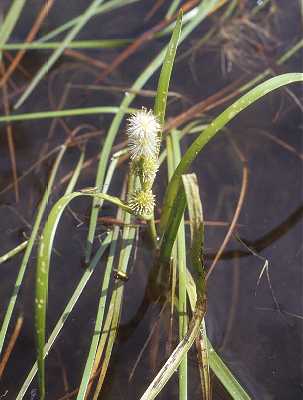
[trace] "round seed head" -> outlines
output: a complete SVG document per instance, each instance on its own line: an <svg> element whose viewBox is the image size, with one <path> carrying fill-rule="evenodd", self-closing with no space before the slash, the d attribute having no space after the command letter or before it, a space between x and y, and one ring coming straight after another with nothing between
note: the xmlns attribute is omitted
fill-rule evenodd
<svg viewBox="0 0 303 400"><path fill-rule="evenodd" d="M151 190L139 190L141 191L137 191L130 195L128 202L128 204L134 213L134 214L139 215L148 215L152 213L154 208L155 202L155 198Z"/></svg>

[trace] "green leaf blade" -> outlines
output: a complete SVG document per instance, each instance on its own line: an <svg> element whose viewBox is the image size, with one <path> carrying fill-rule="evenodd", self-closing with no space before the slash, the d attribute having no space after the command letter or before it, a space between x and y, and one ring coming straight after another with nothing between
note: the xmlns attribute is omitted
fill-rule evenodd
<svg viewBox="0 0 303 400"><path fill-rule="evenodd" d="M182 13L182 9L179 13L173 33L167 49L160 75L158 83L157 91L155 99L154 110L154 114L158 119L159 123L163 126L164 122L166 107L168 92L169 85L173 67L177 48L179 41L181 33L183 12Z"/></svg>
<svg viewBox="0 0 303 400"><path fill-rule="evenodd" d="M285 85L296 82L303 82L303 73L287 73L270 79L260 84L240 98L230 106L216 118L213 121L198 137L187 150L177 168L167 188L165 196L163 209L161 217L160 226L161 232L165 231L176 197L181 185L181 176L186 173L194 160L207 143L228 123L237 115L249 106L267 94Z"/></svg>

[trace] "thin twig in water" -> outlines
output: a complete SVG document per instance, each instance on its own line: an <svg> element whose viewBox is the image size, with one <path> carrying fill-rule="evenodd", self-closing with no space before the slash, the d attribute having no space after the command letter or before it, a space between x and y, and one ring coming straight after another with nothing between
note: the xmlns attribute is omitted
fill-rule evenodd
<svg viewBox="0 0 303 400"><path fill-rule="evenodd" d="M236 234L235 236L240 243L253 255L263 261L264 263L258 278L255 290L255 296L256 296L259 285L264 272L266 272L266 275L269 287L271 294L273 300L277 310L281 312L280 306L274 293L269 274L269 260L257 253L250 247L241 239Z"/></svg>
<svg viewBox="0 0 303 400"><path fill-rule="evenodd" d="M303 161L303 154L301 153L292 146L287 143L281 139L280 139L273 135L268 132L258 129L260 130L256 130L255 132L262 135L266 137L272 141L279 145L286 150L295 154L299 159Z"/></svg>
<svg viewBox="0 0 303 400"><path fill-rule="evenodd" d="M22 317L24 316L19 316L16 323L15 327L9 341L2 359L0 365L0 379L2 376L10 356L12 352L20 333L22 328L24 318Z"/></svg>

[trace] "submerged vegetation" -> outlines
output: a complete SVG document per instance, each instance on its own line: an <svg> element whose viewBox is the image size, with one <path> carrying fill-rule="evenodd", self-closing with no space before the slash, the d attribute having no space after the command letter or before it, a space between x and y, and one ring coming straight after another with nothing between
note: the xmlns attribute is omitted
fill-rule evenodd
<svg viewBox="0 0 303 400"><path fill-rule="evenodd" d="M272 26L278 7L275 1L250 2L237 0L157 1L144 13L145 23L157 22L137 37L84 40L77 40L78 34L94 19L120 12L123 17L126 8L140 6L141 0L91 0L81 14L63 23L45 34L43 23L57 6L53 0L43 3L25 40L21 44L11 39L25 12L29 2L13 0L6 10L0 30L0 48L2 104L1 131L6 132L13 180L0 193L6 195L13 190L16 204L22 200L21 183L32 173L37 174L45 161L52 159L52 166L34 218L29 223L30 232L15 248L8 248L0 258L1 264L10 260L20 260L9 299L2 299L2 324L0 332L1 376L15 360L12 356L25 319L16 305L21 296L20 289L28 284L25 278L31 263L36 265L35 273L29 275L34 293L34 304L26 314L35 315L34 331L36 347L31 349L37 360L26 375L17 378L18 386L13 394L10 386L8 398L25 399L30 389L32 398L57 398L57 389L52 390L50 383L59 379L48 367L46 360L81 302L81 294L98 284L97 297L90 298L90 306L84 311L93 321L93 326L77 326L90 343L81 347L82 361L74 365L78 383L75 389L68 387L65 367L61 366L65 392L62 398L93 399L103 398L105 379L109 379L122 324L121 317L130 275L136 289L145 285L133 265L139 263L138 246L148 254L139 268L149 274L141 312L145 315L150 304L160 306L157 321L167 309L165 339L167 343L163 366L152 370L154 378L137 388L138 398L149 400L161 395L172 398L165 387L178 368L178 399L194 398L189 378L189 351L196 345L200 389L204 400L216 398L212 390L214 375L233 399L254 399L254 393L242 377L238 377L216 351L208 334L207 307L213 301L207 290L210 277L237 227L247 188L248 171L247 162L238 144L231 140L233 150L242 164L242 184L236 209L230 222L220 224L227 227L226 235L210 265L205 244L204 194L208 187L199 188L199 173L195 163L205 146L222 132L229 134L229 123L246 109L248 116L253 104L275 90L274 96L282 96L276 89L283 88L297 108L302 109L301 101L292 90L294 83L302 85L303 73L278 69L302 49L302 39L280 51ZM235 67L245 75L194 105L188 106L186 96L169 90L178 86L173 73L188 54L195 81L199 79L195 64L206 48L218 50L218 68L225 77L233 73ZM41 125L45 119L51 127L47 136L41 126L42 141L37 159L27 170L20 173L15 142L14 126L29 120ZM158 40L163 47L130 85L112 85L108 78L119 71L149 43ZM77 239L85 267L78 270L72 292L56 284L51 275L58 268L67 268L66 281L74 273L73 237L68 224L63 247L59 238L65 228L67 212L76 221L81 235ZM63 56L74 58L77 70L69 81L60 83L61 98L57 104L54 98L53 86L57 75L71 73L73 65L55 65ZM22 61L26 53L38 51L50 51L44 63L32 75ZM259 280L265 272L275 306L279 306L272 288L267 260L258 254L258 247L239 239L245 256L253 254L265 261ZM48 85L48 110L36 105L36 95L45 81ZM77 149L77 159L70 171L61 177L63 161L71 149ZM113 56L109 63L90 55L91 49L113 49ZM96 92L99 100L101 91L110 93L96 106L86 106L92 92ZM83 92L70 108L65 105L72 91L81 88ZM156 330L153 326L135 363L135 369ZM179 98L184 107L172 117L170 109ZM73 205L79 198L89 209L84 212ZM160 73L147 90L143 89L159 68ZM205 113L223 104L223 108L212 117ZM135 316L129 325L131 331L137 327L139 317ZM77 117L75 126L66 122L67 117ZM191 42L189 38L197 31L202 35ZM57 130L65 132L63 141L60 134L53 140ZM96 140L100 136L101 145L96 152ZM166 13L162 20L156 19L164 9ZM89 75L90 82L83 78L82 70ZM190 138L187 147L183 146L183 138ZM91 174L89 180L84 178L88 170ZM60 309L51 313L55 303ZM100 222L106 227L99 233ZM102 120L89 119L101 115ZM61 301L54 303L57 294ZM269 60L278 49L274 60ZM140 98L134 106L135 97Z"/></svg>

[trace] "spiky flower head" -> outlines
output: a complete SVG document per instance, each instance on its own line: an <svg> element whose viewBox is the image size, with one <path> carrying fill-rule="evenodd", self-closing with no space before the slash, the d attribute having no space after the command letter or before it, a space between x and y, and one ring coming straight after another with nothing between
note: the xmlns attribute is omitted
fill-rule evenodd
<svg viewBox="0 0 303 400"><path fill-rule="evenodd" d="M157 154L159 149L159 138L158 134L161 128L161 127L157 119L153 114L151 110L147 111L143 106L142 109L132 114L128 121L127 133L128 135L128 144L130 155L131 160L139 159L142 157L150 157L157 158Z"/></svg>
<svg viewBox="0 0 303 400"><path fill-rule="evenodd" d="M155 197L152 192L151 190L140 190L133 193L129 196L128 204L134 213L134 214L139 215L148 215L152 214L154 208L155 202Z"/></svg>

